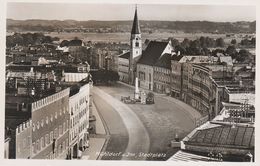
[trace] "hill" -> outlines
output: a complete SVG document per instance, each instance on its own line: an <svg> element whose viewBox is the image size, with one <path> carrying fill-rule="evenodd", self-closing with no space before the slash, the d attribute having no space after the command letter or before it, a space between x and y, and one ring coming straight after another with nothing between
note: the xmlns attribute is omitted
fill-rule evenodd
<svg viewBox="0 0 260 166"><path fill-rule="evenodd" d="M36 20L38 19L30 20L19 20L7 19L7 31L13 31L17 32L28 31L45 31L49 32L68 31L75 31L98 32L127 32L131 29L132 21L101 21L91 20L87 21L65 20ZM153 21L141 20L140 22L141 30L144 32L148 32L152 33L156 31L179 31L191 33L197 33L201 32L206 33L255 33L256 29L256 22L247 22L243 21L237 22L221 22L199 21Z"/></svg>

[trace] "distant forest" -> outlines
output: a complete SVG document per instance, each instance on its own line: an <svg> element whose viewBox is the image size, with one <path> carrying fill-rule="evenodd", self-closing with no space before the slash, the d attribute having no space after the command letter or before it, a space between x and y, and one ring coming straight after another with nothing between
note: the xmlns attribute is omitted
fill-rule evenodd
<svg viewBox="0 0 260 166"><path fill-rule="evenodd" d="M78 31L89 32L129 32L132 25L132 21L94 21L96 20L88 21L84 21L66 20L62 21L58 20L19 20L7 19L7 30L10 31L20 32L23 31L39 31L54 32L65 31L69 29L78 29ZM250 22L241 21L239 22L220 22L198 21L142 21L141 19L140 24L142 32L147 32L152 33L158 31L174 31L178 32L179 31L189 33L255 33L256 29L256 21Z"/></svg>

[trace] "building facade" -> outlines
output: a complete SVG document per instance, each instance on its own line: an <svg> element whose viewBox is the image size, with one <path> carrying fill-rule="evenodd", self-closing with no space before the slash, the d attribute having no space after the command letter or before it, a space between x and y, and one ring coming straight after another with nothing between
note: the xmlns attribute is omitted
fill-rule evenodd
<svg viewBox="0 0 260 166"><path fill-rule="evenodd" d="M70 146L69 158L76 158L80 157L80 152L82 152L87 146L88 148L88 137L89 117L89 83L86 83L79 87L71 88L69 100L70 121L69 132L69 148Z"/></svg>
<svg viewBox="0 0 260 166"><path fill-rule="evenodd" d="M69 138L69 118L70 120L69 111L69 87L59 92L37 101L32 103L32 151L31 158L40 159L54 159L61 158L65 159L68 152Z"/></svg>
<svg viewBox="0 0 260 166"><path fill-rule="evenodd" d="M125 83L129 83L129 64L130 52L126 52L118 56L118 68L119 80Z"/></svg>

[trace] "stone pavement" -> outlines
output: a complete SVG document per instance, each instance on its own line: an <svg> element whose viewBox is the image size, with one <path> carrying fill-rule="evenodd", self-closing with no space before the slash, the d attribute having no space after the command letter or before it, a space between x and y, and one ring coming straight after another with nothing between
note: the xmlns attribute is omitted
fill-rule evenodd
<svg viewBox="0 0 260 166"><path fill-rule="evenodd" d="M104 125L101 119L94 103L93 103L91 108L92 110L93 115L96 117L96 134L92 135L90 135L89 144L90 145L82 154L82 160L97 160L99 156L100 151L101 152L104 145L106 141L107 137L106 138L106 133Z"/></svg>

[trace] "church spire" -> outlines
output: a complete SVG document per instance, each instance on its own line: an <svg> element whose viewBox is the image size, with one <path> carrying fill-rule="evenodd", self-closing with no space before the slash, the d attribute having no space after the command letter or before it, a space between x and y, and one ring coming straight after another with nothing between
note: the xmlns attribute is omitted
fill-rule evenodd
<svg viewBox="0 0 260 166"><path fill-rule="evenodd" d="M136 4L135 11L135 12L133 24L131 32L131 34L140 34L141 33L140 30L138 18L137 13L137 6Z"/></svg>

